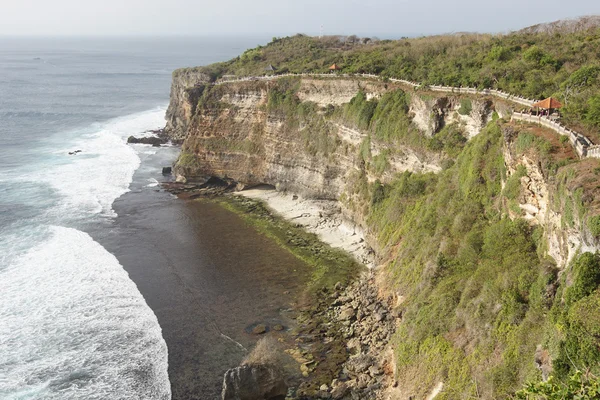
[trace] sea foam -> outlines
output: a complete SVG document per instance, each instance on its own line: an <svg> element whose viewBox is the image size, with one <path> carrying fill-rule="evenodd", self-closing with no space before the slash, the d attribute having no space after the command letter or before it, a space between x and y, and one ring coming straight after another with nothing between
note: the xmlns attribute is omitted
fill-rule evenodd
<svg viewBox="0 0 600 400"><path fill-rule="evenodd" d="M85 233L71 228L52 226L47 240L35 247L0 272L0 291L4 299L0 304L0 397L1 399L170 399L170 388L167 372L167 350L157 319L116 258Z"/></svg>
<svg viewBox="0 0 600 400"><path fill-rule="evenodd" d="M11 229L0 231L0 294L0 399L171 399L168 371L167 348L156 317L117 259L87 234L71 227L116 215L112 208L114 200L128 191L134 173L146 155L137 151L142 149L126 144L125 138L164 125L164 108L158 108L69 132L61 132L49 137L35 164L25 166L23 172L7 181L0 179L12 200L6 203L17 210L38 205L46 212L33 213L21 223L13 221ZM26 198L19 198L24 188L28 188ZM82 150L77 155L68 155L75 150ZM45 197L53 199L44 203Z"/></svg>
<svg viewBox="0 0 600 400"><path fill-rule="evenodd" d="M96 213L112 217L116 216L112 208L112 204L116 198L127 192L134 173L140 165L140 157L135 147L126 143L126 138L131 135L138 135L150 129L157 128L164 124L164 107L115 119L105 123L97 123L78 132L71 132L72 139L57 146L49 146L45 160L32 171L16 179L31 182L42 182L51 186L62 198L58 205L50 210L53 218L88 217ZM82 150L76 154L68 155L75 150Z"/></svg>

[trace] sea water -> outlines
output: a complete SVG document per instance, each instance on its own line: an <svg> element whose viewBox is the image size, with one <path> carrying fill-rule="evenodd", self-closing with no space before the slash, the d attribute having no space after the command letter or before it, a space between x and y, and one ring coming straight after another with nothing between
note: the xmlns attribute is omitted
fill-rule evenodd
<svg viewBox="0 0 600 400"><path fill-rule="evenodd" d="M93 239L89 233L109 229L116 214L111 205L117 198L128 191L134 174L147 155L162 150L143 145L126 145L127 137L163 127L172 70L179 67L205 64L230 58L259 43L260 39L219 38L73 39L0 38L0 399L169 399L171 395L167 371L167 348L156 317L117 259ZM149 179L148 187L157 186L157 179Z"/></svg>

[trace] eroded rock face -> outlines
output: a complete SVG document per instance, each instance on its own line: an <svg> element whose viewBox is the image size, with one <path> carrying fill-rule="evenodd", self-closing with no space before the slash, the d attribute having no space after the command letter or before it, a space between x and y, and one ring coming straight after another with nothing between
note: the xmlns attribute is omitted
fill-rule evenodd
<svg viewBox="0 0 600 400"><path fill-rule="evenodd" d="M274 366L268 365L242 365L242 366L228 370L224 376L222 395L222 400L265 400L284 399L287 393L287 386L280 370Z"/></svg>
<svg viewBox="0 0 600 400"><path fill-rule="evenodd" d="M378 98L387 90L381 82L375 81L368 81L350 78L342 80L334 79L308 79L302 79L300 87L297 93L298 97L301 101L310 101L322 106L326 106L330 104L337 105L347 104L361 89L366 95L367 99Z"/></svg>
<svg viewBox="0 0 600 400"><path fill-rule="evenodd" d="M202 86L210 81L210 77L206 74L191 70L185 69L174 71L171 88L170 101L166 114L167 123L165 129L165 131L174 142L181 142L185 137L187 132L187 128L193 114L195 105L194 102L201 93L203 88Z"/></svg>
<svg viewBox="0 0 600 400"><path fill-rule="evenodd" d="M410 112L413 114L413 121L424 134L431 137L437 133L445 126L453 123L457 123L461 125L468 139L475 137L488 122L491 118L492 112L492 101L485 99L470 99L471 109L469 113L465 115L458 112L461 108L461 103L458 97L448 96L429 98L421 98L418 94L411 96Z"/></svg>
<svg viewBox="0 0 600 400"><path fill-rule="evenodd" d="M344 191L351 175L366 169L364 162L356 156L367 134L354 128L328 121L319 126L318 131L313 126L290 126L285 113L268 110L269 92L277 82L249 81L210 87L210 102L203 105L201 112L196 112L185 124L177 123L179 128L184 127L187 133L182 148L182 154L174 169L174 173L190 181L199 180L206 176L214 176L231 179L246 187L262 184L274 185L278 190L287 190L312 198L337 200ZM341 104L349 101L360 90L366 91L368 97L377 97L387 90L384 84L354 80L321 80L304 78L299 80L296 94L300 99L321 104ZM389 165L382 177L369 176L369 180L392 178L395 172L408 171L440 171L441 158L407 149L395 148L388 158ZM170 113L174 126L178 116L191 115L193 105L188 94L182 98L181 111ZM371 149L374 155L385 149L386 144L379 144L371 138ZM320 139L330 141L328 146L317 147Z"/></svg>
<svg viewBox="0 0 600 400"><path fill-rule="evenodd" d="M512 148L512 144L516 137L516 132L510 127L506 127L503 132L505 137L504 158L508 177L515 173L520 166L524 167L526 172L524 176L520 178L520 193L518 199L518 205L521 212L517 214L511 211L511 218L522 217L533 225L538 225L544 227L544 234L547 245L547 254L555 260L558 267L563 270L577 253L589 251L594 253L597 249L593 240L589 239L589 234L581 228L581 221L576 221L575 227L567 227L563 222L563 210L557 209L552 204L560 203L560 201L552 201L552 196L558 196L557 192L556 183L553 178L545 176L540 163L533 156L526 154L516 155Z"/></svg>

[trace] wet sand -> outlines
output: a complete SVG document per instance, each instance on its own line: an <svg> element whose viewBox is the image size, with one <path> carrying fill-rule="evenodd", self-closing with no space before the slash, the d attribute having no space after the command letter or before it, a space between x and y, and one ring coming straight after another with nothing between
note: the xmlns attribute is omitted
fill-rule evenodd
<svg viewBox="0 0 600 400"><path fill-rule="evenodd" d="M240 217L216 204L210 202L181 200L161 190L133 185L131 191L116 201L113 207L119 216L108 233L95 238L118 258L157 316L169 351L169 374L174 400L187 399L220 399L222 376L227 369L238 365L259 337L247 332L247 328L257 323L290 325L289 310L310 275L306 265L246 224Z"/></svg>

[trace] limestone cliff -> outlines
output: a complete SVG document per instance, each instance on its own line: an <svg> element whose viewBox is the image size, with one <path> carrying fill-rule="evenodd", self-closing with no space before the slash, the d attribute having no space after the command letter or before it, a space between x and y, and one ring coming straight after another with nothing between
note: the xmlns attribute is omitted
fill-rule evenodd
<svg viewBox="0 0 600 400"><path fill-rule="evenodd" d="M533 225L542 227L546 244L545 253L552 258L560 269L564 269L576 255L585 252L595 252L600 249L600 244L588 230L585 213L594 212L595 205L589 204L584 208L583 202L587 199L588 204L595 196L595 187L590 186L590 165L595 163L590 161L586 161L562 168L558 171L548 171L537 152L519 152L515 149L516 131L512 126L507 126L504 130L505 139L504 156L508 179L512 176L519 179L518 209L507 208L512 218L520 217L526 219ZM577 177L579 182L575 183L572 178ZM581 181L587 181L588 185L583 185ZM554 146L559 147L558 142Z"/></svg>
<svg viewBox="0 0 600 400"><path fill-rule="evenodd" d="M179 180L200 180L213 176L235 181L240 188L263 184L271 185L282 191L288 190L308 197L337 200L347 195L348 184L361 174L370 182L377 180L388 182L399 172L440 172L445 155L410 145L390 145L341 118L322 118L291 122L289 113L269 104L272 92L293 91L292 95L301 103L314 104L315 114L323 116L332 108L346 106L361 90L367 99L376 99L400 86L378 81L353 78L339 79L298 78L269 81L246 81L213 85L208 75L192 69L183 69L174 72L166 130L174 140L183 141L182 152L174 168ZM551 183L535 161L524 155L516 155L510 146L514 138L507 135L506 140L505 160L509 176L521 165L525 167L526 175L521 177L522 191L518 205L520 212L512 212L513 217L519 216L544 227L548 246L547 253L563 266L579 251L594 249L595 240L575 227L565 228L560 210L551 207ZM460 126L465 137L471 140L491 120L494 112L500 116L508 115L510 106L488 98L466 98L452 95L411 93L408 111L413 125L426 137L433 137L445 126L453 124ZM367 152L371 161L385 157L385 163L376 168L362 156ZM348 212L359 223L365 215L359 211Z"/></svg>
<svg viewBox="0 0 600 400"><path fill-rule="evenodd" d="M336 199L343 193L347 180L352 173L365 169L364 161L358 158L359 149L367 137L367 133L336 120L303 121L296 125L290 124L286 112L269 108L269 94L279 86L278 82L253 81L182 89L189 80L187 76L184 82L178 80L173 83L173 95L169 110L167 130L175 137L181 137L182 132L186 132L181 155L175 167L175 174L186 179L199 179L206 176L216 176L231 179L246 187L261 184L268 184L310 197ZM378 98L389 89L386 85L375 81L367 82L352 79L338 80L325 80L306 78L295 81L294 93L301 102L316 104L318 114L325 113L327 107L348 103L360 91L365 91L367 98ZM404 170L439 172L441 156L425 151L418 151L405 147L396 149L390 156L384 179ZM374 156L388 150L386 144L371 140L367 146ZM201 109L197 109L196 96L206 90ZM320 148L311 143L312 139L320 143Z"/></svg>
<svg viewBox="0 0 600 400"><path fill-rule="evenodd" d="M195 107L199 96L202 92L202 85L207 83L210 79L207 74L191 69L180 69L173 72L173 77L170 96L170 103L166 113L167 124L165 129L173 141L180 142L184 139L187 133L187 128L195 111Z"/></svg>
<svg viewBox="0 0 600 400"><path fill-rule="evenodd" d="M486 124L491 120L493 112L493 104L491 100L487 99L476 99L464 98L461 105L461 98L456 96L428 97L413 96L411 106L411 111L414 116L413 121L425 135L432 136L440 130L443 126L454 123L463 124L467 137L471 138L477 135Z"/></svg>
<svg viewBox="0 0 600 400"><path fill-rule="evenodd" d="M551 307L563 307L563 295L577 276L577 260L583 252L594 252L600 248L591 226L600 234L600 187L596 183L600 168L596 159L579 160L571 147L552 132L533 125L520 125L507 121L511 105L488 97L446 95L369 79L296 77L211 84L206 76L182 71L175 74L166 130L174 139L183 139L182 152L174 168L178 180L202 180L212 176L235 182L241 188L265 183L310 198L339 200L343 213L365 229L367 241L381 259L381 290L397 300L394 313L401 317L397 331L396 363L390 361L390 373L399 384L393 398L425 398L439 393L443 398L502 398L515 392L525 381L548 376L556 365L565 365L564 334L553 331L561 323L549 319ZM572 346L580 339L575 330L567 334Z"/></svg>

